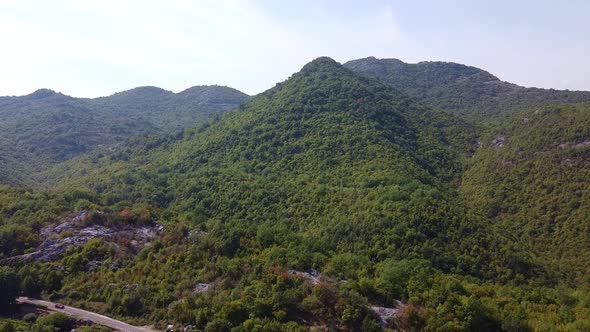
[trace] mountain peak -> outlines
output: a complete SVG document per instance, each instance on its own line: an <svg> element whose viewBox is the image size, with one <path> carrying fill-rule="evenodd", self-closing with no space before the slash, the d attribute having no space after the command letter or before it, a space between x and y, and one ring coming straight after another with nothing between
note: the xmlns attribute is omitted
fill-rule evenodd
<svg viewBox="0 0 590 332"><path fill-rule="evenodd" d="M172 92L158 87L152 86L142 86L123 91L114 93L114 94L104 97L100 97L96 99L125 99L129 98L140 99L146 99L150 100L163 98L173 94Z"/></svg>
<svg viewBox="0 0 590 332"><path fill-rule="evenodd" d="M381 67L386 66L404 66L408 64L399 59L393 58L386 58L380 59L373 56L369 56L371 57L362 58L349 61L344 64L345 67L353 68L356 67L377 66Z"/></svg>
<svg viewBox="0 0 590 332"><path fill-rule="evenodd" d="M458 63L439 61L424 61L416 63L406 63L396 59L377 59L372 57L349 61L342 65L348 69L368 77L376 78L403 93L440 109L465 115L475 120L489 119L504 114L509 113L517 108L534 107L545 104L555 104L579 102L590 100L590 92L583 92L573 93L565 91L561 91L524 88L501 80L492 74L482 69Z"/></svg>
<svg viewBox="0 0 590 332"><path fill-rule="evenodd" d="M397 76L418 75L418 79L428 76L424 79L431 80L442 80L442 83L466 79L472 79L483 82L494 81L500 81L497 77L482 69L458 63L442 61L423 61L416 63L407 63L401 60L394 58L387 58L379 59L371 56L370 57L348 61L344 66L355 71L368 72L377 72L384 71L389 72ZM411 78L415 80L416 76Z"/></svg>
<svg viewBox="0 0 590 332"><path fill-rule="evenodd" d="M188 88L177 93L179 95L198 95L214 91L216 92L231 91L238 91L234 89L226 86L216 85L197 85Z"/></svg>
<svg viewBox="0 0 590 332"><path fill-rule="evenodd" d="M58 95L58 93L53 90L44 88L40 89L39 89L29 95L31 97L37 99L45 98L50 97L56 95Z"/></svg>
<svg viewBox="0 0 590 332"><path fill-rule="evenodd" d="M171 94L171 92L167 90L154 86L141 86L135 88L117 93L118 94L125 93L130 94L134 94L147 96L154 95L162 95Z"/></svg>
<svg viewBox="0 0 590 332"><path fill-rule="evenodd" d="M185 98L189 98L201 103L225 104L229 101L236 104L241 104L250 98L248 95L240 91L230 87L217 85L198 85L186 89L176 94L178 96Z"/></svg>
<svg viewBox="0 0 590 332"><path fill-rule="evenodd" d="M337 70L343 68L341 64L329 57L323 56L325 57L320 57L315 59L308 63L301 69L301 73L307 74L318 71L326 71Z"/></svg>

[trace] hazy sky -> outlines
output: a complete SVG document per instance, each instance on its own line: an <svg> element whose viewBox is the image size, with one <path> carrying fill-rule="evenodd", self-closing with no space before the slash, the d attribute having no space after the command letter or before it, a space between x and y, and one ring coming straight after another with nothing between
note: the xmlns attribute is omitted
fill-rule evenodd
<svg viewBox="0 0 590 332"><path fill-rule="evenodd" d="M487 70L504 80L527 86L590 90L590 0L537 1L531 0L447 1L344 0L334 1L310 0L289 1L269 0L154 1L146 0L54 0L50 1L0 0L0 95L22 95L44 87L81 97L101 96L138 86L153 85L177 92L194 85L209 84L229 85L250 94L258 93L285 79L309 61L319 56L329 56L341 62L361 57L396 58L409 62L440 60L464 63Z"/></svg>

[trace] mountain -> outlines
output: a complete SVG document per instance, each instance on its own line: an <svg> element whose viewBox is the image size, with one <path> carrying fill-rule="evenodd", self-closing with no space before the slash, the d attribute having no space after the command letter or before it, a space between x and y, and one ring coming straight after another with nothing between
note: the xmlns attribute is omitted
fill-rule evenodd
<svg viewBox="0 0 590 332"><path fill-rule="evenodd" d="M3 274L18 278L22 296L40 296L121 318L139 325L187 327L208 331L381 331L386 326L394 330L479 331L587 330L590 325L590 294L585 277L587 242L586 231L585 178L588 105L549 107L526 112L526 119L516 114L483 130L457 115L439 110L373 77L355 72L329 58L317 58L283 82L218 117L214 117L180 133L127 139L123 144L78 155L43 172L51 189L39 191L0 185L0 263ZM141 88L116 97L137 99L137 103L171 94L156 88ZM185 92L217 101L215 93ZM65 98L51 93L49 98Z"/></svg>
<svg viewBox="0 0 590 332"><path fill-rule="evenodd" d="M465 116L473 120L485 120L501 118L516 111L533 109L547 105L590 101L590 92L584 91L562 91L550 89L528 88L502 81L493 75L483 70L477 68L449 62L421 62L414 64L408 64L396 59L377 59L372 57L349 61L343 65L356 72L377 78L408 95L435 107L444 110Z"/></svg>
<svg viewBox="0 0 590 332"><path fill-rule="evenodd" d="M224 227L254 233L259 226L282 227L303 233L305 239L334 250L352 250L352 244L371 243L375 224L388 223L402 217L394 214L411 201L412 194L430 197L432 206L446 205L447 184L457 180L462 170L460 158L468 156L475 143L472 127L453 117L413 104L411 100L377 81L360 77L329 58L320 58L310 63L288 80L256 97L236 111L204 127L188 132L183 139L160 150L151 151L147 164L144 155L137 156L139 164L129 168L127 175L118 175L109 182L97 184L111 194L119 192L123 201L125 196L150 197L137 183L153 175L155 183L167 178L164 197L178 197L161 206L189 221L207 220L223 222ZM430 252L430 259L441 260L441 267L455 260L452 255L442 253L441 237L423 243L419 242L404 248L401 243L397 245L398 255L405 251ZM414 216L424 219L424 228L443 219L439 211L427 216ZM119 176L127 177L133 188L122 187ZM355 236L365 236L364 242L357 242ZM346 235L350 226L359 230ZM408 226L400 222L400 233ZM326 233L312 235L325 227ZM367 215L366 209L380 211ZM372 201L373 197L383 197L381 201ZM91 164L85 172L93 172ZM448 230L440 229L441 236ZM342 235L333 237L335 231Z"/></svg>
<svg viewBox="0 0 590 332"><path fill-rule="evenodd" d="M248 96L234 89L217 86L197 86L176 94L156 87L142 87L104 97L92 99L74 98L46 89L39 90L29 95L18 97L0 97L0 150L2 154L0 180L4 183L22 183L27 181L35 171L43 170L50 166L100 147L111 148L131 137L142 135L156 135L182 130L208 118L234 108L248 99ZM12 171L19 168L19 172Z"/></svg>
<svg viewBox="0 0 590 332"><path fill-rule="evenodd" d="M53 261L22 267L22 275L39 275L42 285L24 292L31 295L41 289L68 303L85 303L117 316L132 317L146 323L172 321L208 330L246 329L305 330L310 327L346 330L379 330L380 320L399 328L406 326L468 330L496 330L503 326L524 326L547 306L529 307L522 317L510 307L520 302L528 283L535 283L542 295L553 294L543 288L556 282L534 254L502 234L477 213L469 214L468 202L458 191L461 177L477 146L475 129L460 118L426 107L376 79L361 76L328 58L319 58L304 66L300 72L221 117L186 131L182 136L164 137L127 146L124 150L84 155L58 166L70 177L53 190L37 197L4 188L5 206L0 209L7 226L30 214L37 220L53 220L60 215L71 225L99 225L104 235L123 227L140 227L149 233L155 219L164 227L166 233L150 246L134 250L143 240L136 235L117 236L71 248ZM19 250L2 252L13 263L15 255L28 252L36 255L53 245L24 235L42 226L27 220L5 230L6 241ZM395 306L407 316L380 318L372 306L390 310ZM44 275L62 265L63 275L52 282ZM57 238L79 238L72 227ZM493 292L498 288L511 299Z"/></svg>

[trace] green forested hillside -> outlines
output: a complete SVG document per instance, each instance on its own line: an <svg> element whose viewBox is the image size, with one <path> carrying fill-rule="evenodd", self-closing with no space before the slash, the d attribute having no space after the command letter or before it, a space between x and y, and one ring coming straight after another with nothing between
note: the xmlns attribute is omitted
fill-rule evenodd
<svg viewBox="0 0 590 332"><path fill-rule="evenodd" d="M447 62L420 62L416 64L408 64L396 59L377 59L372 57L346 62L344 66L359 73L377 78L407 94L437 108L459 114L472 120L483 121L495 120L520 110L526 110L541 107L545 105L590 101L590 92L582 91L562 91L550 89L526 88L500 80L493 75L481 69L460 64Z"/></svg>
<svg viewBox="0 0 590 332"><path fill-rule="evenodd" d="M400 256L425 257L440 262L440 267L449 270L457 267L457 252L442 252L452 248L441 244L456 231L441 225L446 220L452 221L456 196L448 186L457 180L462 170L461 158L466 157L475 146L474 128L458 120L425 108L416 107L405 97L376 81L361 78L329 59L320 59L308 65L287 81L255 98L240 110L208 125L187 133L180 141L164 148L146 151L151 155L130 156L131 163L139 166L125 168L116 176L105 179L101 175L107 173L101 167L95 171L99 181L89 184L111 195L118 194L122 196L109 200L120 202L140 200L152 204L149 194L156 188L160 191L154 199L169 212L190 223L221 221L220 227L239 229L246 234L262 227L284 227L283 233L301 232L302 238L318 245L325 251L366 251L366 256L396 254ZM383 248L373 246L372 236L382 237L381 229L389 229L391 238L387 240L381 239ZM407 235L410 219L416 221L416 234ZM76 172L91 174L96 165L90 164ZM428 202L432 205L429 209L419 206ZM313 250L305 245L298 252ZM107 168L112 165L109 159L105 163ZM481 275L485 272L473 267Z"/></svg>
<svg viewBox="0 0 590 332"><path fill-rule="evenodd" d="M230 88L215 86L197 86L176 94L154 87L143 87L115 94L111 96L93 99L74 98L45 89L39 90L29 95L20 97L0 97L0 168L0 182L12 184L16 183L31 185L31 177L34 172L43 170L55 164L98 148L116 150L118 145L133 136L163 134L191 127L213 115L235 108L248 98L245 94Z"/></svg>
<svg viewBox="0 0 590 332"><path fill-rule="evenodd" d="M318 329L380 331L384 323L396 330L475 331L583 330L589 328L590 297L579 268L585 264L583 259L568 261L575 269L562 269L534 240L548 237L528 237L511 229L507 218L520 212L492 194L496 183L512 184L510 177L498 171L489 184L481 171L497 164L497 151L511 151L511 134L498 139L493 132L478 141L478 130L460 118L428 108L377 80L359 75L328 58L319 58L285 81L257 96L234 111L177 135L132 140L114 151L94 151L61 164L43 174L55 187L48 191L36 192L0 186L0 263L13 266L25 295L39 295L120 317L135 323L194 325L195 329L209 331L273 331ZM14 258L24 253L37 254L38 245L78 239L76 227L92 227L91 232L121 230L118 236L94 238L54 258L33 263ZM564 129L563 135L574 153L585 135L585 131ZM507 133L522 133L522 142L533 145L532 156L545 142L530 140L518 125L504 128ZM539 126L538 140L557 135L548 116ZM395 308L399 314L386 318L379 317L373 306ZM48 227L61 223L71 227L46 237ZM156 239L141 238L159 225L165 229ZM526 122L535 134L537 119L532 114ZM514 190L515 196L508 204L529 198ZM579 209L585 206L582 198L568 209ZM574 117L578 123L585 113L581 107ZM558 199L548 193L540 202ZM525 231L528 224L514 218ZM588 248L582 237L580 249ZM531 181L525 175L515 180Z"/></svg>
<svg viewBox="0 0 590 332"><path fill-rule="evenodd" d="M590 282L590 213L590 103L546 107L526 113L487 133L482 140L482 146L474 157L473 165L464 175L461 190L479 212L489 218L500 229L528 245L563 274L570 276L570 282L588 286Z"/></svg>

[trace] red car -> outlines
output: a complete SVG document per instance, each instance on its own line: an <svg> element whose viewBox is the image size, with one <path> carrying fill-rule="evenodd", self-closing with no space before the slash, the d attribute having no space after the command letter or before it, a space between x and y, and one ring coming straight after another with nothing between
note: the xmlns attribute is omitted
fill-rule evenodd
<svg viewBox="0 0 590 332"><path fill-rule="evenodd" d="M55 308L60 309L64 309L65 307L63 304L57 303L55 304Z"/></svg>

